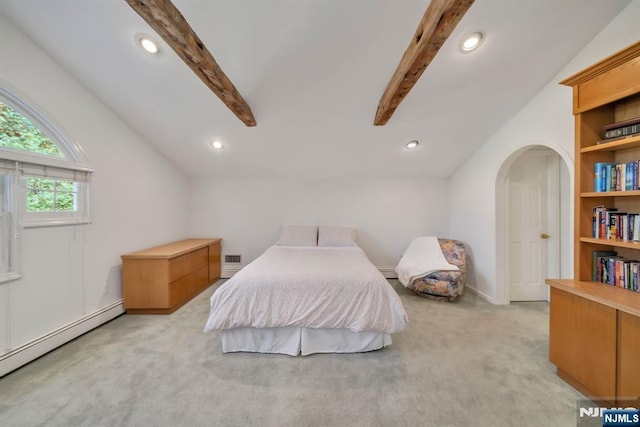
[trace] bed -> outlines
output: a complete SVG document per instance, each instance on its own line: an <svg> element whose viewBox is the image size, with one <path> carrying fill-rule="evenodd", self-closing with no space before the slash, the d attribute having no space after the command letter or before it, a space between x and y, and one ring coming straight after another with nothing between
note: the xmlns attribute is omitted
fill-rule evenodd
<svg viewBox="0 0 640 427"><path fill-rule="evenodd" d="M400 332L407 326L407 315L397 293L352 239L334 237L341 234L353 235L352 229L309 227L307 238L286 238L289 227L283 227L280 239L216 290L210 300L210 313L204 332L222 331L222 352L245 352L278 353L291 355L321 353L352 353L376 350L392 344L391 334Z"/></svg>

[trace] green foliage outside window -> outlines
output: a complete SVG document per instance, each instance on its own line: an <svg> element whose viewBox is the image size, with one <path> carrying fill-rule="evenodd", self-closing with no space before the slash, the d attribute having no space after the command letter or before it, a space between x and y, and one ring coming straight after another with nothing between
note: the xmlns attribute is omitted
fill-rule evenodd
<svg viewBox="0 0 640 427"><path fill-rule="evenodd" d="M27 211L33 212L60 211L75 211L76 188L73 182L43 178L27 178Z"/></svg>
<svg viewBox="0 0 640 427"><path fill-rule="evenodd" d="M0 147L12 148L55 157L63 157L58 147L29 120L21 114L0 101ZM43 178L27 178L27 212L38 212L75 211L77 191L73 181L65 181Z"/></svg>
<svg viewBox="0 0 640 427"><path fill-rule="evenodd" d="M34 124L21 114L5 104L0 102L0 147L4 147L23 150L31 152L43 154L56 157L63 157L57 146L50 141Z"/></svg>

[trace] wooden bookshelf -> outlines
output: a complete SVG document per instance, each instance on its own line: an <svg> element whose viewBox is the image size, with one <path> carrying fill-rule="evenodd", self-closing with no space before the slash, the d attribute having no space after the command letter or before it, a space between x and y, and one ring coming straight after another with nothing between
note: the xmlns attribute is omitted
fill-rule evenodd
<svg viewBox="0 0 640 427"><path fill-rule="evenodd" d="M576 295L595 302L640 318L640 293L636 292L622 292L614 286L590 281L577 281L570 279L546 279L553 284L553 287Z"/></svg>
<svg viewBox="0 0 640 427"><path fill-rule="evenodd" d="M610 142L602 142L598 144L580 148L580 153L584 154L585 153L603 151L609 151L613 152L627 149L640 148L640 135L635 135L621 139L617 139Z"/></svg>
<svg viewBox="0 0 640 427"><path fill-rule="evenodd" d="M621 212L640 213L640 191L616 191L596 192L594 186L595 176L594 167L597 162L615 162L626 163L640 159L640 135L607 141L602 140L605 125L640 116L640 41L626 48L561 82L573 88L573 110L575 121L574 280L547 279L546 283L551 286L550 315L549 360L556 365L558 375L589 397L601 399L612 405L633 402L640 404L640 339L634 335L640 330L640 293L599 282L592 282L593 251L613 250L626 258L640 260L640 242L593 238L593 208L602 205L609 208L616 208Z"/></svg>
<svg viewBox="0 0 640 427"><path fill-rule="evenodd" d="M581 193L580 197L584 198L599 197L635 197L640 196L640 190L631 190L629 191L611 191L597 192L589 191Z"/></svg>
<svg viewBox="0 0 640 427"><path fill-rule="evenodd" d="M616 248L626 248L636 250L640 250L640 242L612 239L603 239L587 237L580 237L580 243L588 243L601 245Z"/></svg>

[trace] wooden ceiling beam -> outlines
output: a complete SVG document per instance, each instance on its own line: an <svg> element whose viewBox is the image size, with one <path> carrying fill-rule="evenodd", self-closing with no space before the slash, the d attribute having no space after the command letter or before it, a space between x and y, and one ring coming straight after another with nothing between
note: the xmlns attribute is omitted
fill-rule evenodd
<svg viewBox="0 0 640 427"><path fill-rule="evenodd" d="M413 37L378 104L374 125L385 125L391 117L398 106L410 91L469 8L475 0L431 0Z"/></svg>
<svg viewBox="0 0 640 427"><path fill-rule="evenodd" d="M250 108L232 83L219 66L212 55L177 8L168 0L125 0L129 5L147 22L193 71L222 101L246 126L256 126L256 121Z"/></svg>

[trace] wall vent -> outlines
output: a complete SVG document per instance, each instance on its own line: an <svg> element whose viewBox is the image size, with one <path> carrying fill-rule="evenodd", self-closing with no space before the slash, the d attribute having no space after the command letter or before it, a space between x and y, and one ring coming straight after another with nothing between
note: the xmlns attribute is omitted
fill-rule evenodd
<svg viewBox="0 0 640 427"><path fill-rule="evenodd" d="M225 263L241 263L241 255L225 255Z"/></svg>

